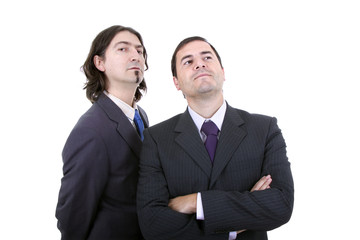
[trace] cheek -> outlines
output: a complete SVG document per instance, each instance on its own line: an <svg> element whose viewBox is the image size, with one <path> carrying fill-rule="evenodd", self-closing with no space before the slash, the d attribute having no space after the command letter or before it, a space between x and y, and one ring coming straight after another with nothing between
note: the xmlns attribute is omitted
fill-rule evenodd
<svg viewBox="0 0 360 240"><path fill-rule="evenodd" d="M223 73L222 72L218 72L215 76L217 82L221 82L225 81L225 77Z"/></svg>
<svg viewBox="0 0 360 240"><path fill-rule="evenodd" d="M143 58L140 59L140 63L144 68L145 64L145 59Z"/></svg>

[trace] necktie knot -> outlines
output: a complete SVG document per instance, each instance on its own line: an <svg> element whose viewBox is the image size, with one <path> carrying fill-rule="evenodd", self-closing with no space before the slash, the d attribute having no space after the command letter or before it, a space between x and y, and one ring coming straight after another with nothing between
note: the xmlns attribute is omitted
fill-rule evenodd
<svg viewBox="0 0 360 240"><path fill-rule="evenodd" d="M215 123L210 120L211 121L204 122L202 126L201 131L203 131L207 136L209 135L213 135L217 136L219 131L219 130L215 124Z"/></svg>
<svg viewBox="0 0 360 240"><path fill-rule="evenodd" d="M139 113L140 112L136 109L135 108L134 122L137 128L138 133L141 139L142 141L144 137L143 135L144 125Z"/></svg>

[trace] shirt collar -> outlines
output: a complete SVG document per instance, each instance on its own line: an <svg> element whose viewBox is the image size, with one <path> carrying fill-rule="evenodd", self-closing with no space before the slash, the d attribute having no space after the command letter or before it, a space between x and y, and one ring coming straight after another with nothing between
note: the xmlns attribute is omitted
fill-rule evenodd
<svg viewBox="0 0 360 240"><path fill-rule="evenodd" d="M192 110L190 106L188 106L189 113L193 120L200 134L200 132L201 128L204 122L210 120L215 123L219 130L221 131L221 129L223 122L226 110L226 103L224 99L222 106L221 104L221 106L215 113L212 117L208 119L204 118L197 113L193 110Z"/></svg>
<svg viewBox="0 0 360 240"><path fill-rule="evenodd" d="M136 104L134 101L133 106L131 106L126 103L113 95L106 91L104 91L104 94L110 98L122 111L129 119L129 120L133 120L135 115L135 109L138 109Z"/></svg>

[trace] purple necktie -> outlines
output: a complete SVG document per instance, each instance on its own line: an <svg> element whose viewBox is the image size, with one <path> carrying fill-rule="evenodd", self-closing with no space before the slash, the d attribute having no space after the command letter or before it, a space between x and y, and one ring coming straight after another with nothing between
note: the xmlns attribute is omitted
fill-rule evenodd
<svg viewBox="0 0 360 240"><path fill-rule="evenodd" d="M201 131L204 132L207 137L205 142L205 146L207 150L211 160L213 162L215 154L217 143L218 140L217 137L219 130L215 124L211 121L206 121L208 122L204 122L202 126Z"/></svg>

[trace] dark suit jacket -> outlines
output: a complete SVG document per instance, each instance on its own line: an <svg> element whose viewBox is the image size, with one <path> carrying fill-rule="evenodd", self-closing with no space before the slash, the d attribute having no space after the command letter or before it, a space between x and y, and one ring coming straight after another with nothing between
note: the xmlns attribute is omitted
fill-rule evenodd
<svg viewBox="0 0 360 240"><path fill-rule="evenodd" d="M96 240L125 239L142 239L136 212L136 189L138 178L138 163L142 143L136 131L120 108L110 99L106 95L102 94L86 113L81 117L68 138L63 151L63 175L56 213L58 221L58 227L62 235L62 239L92 239ZM145 127L148 127L148 121L145 112L139 108Z"/></svg>
<svg viewBox="0 0 360 240"><path fill-rule="evenodd" d="M228 105L220 134L213 165L191 117L187 111L166 121L147 129L141 154L137 201L140 226L145 239L182 239L228 239L228 232L245 229L248 230L238 235L237 239L267 239L266 231L273 229L287 222L290 218L293 206L293 181L289 163L286 154L286 146L281 131L277 126L276 119L265 116L252 114L233 108ZM169 199L201 191L205 221L196 221L196 214L188 215L171 210L168 206ZM263 176L271 173L273 181L270 189L261 191L249 192L256 182Z"/></svg>

